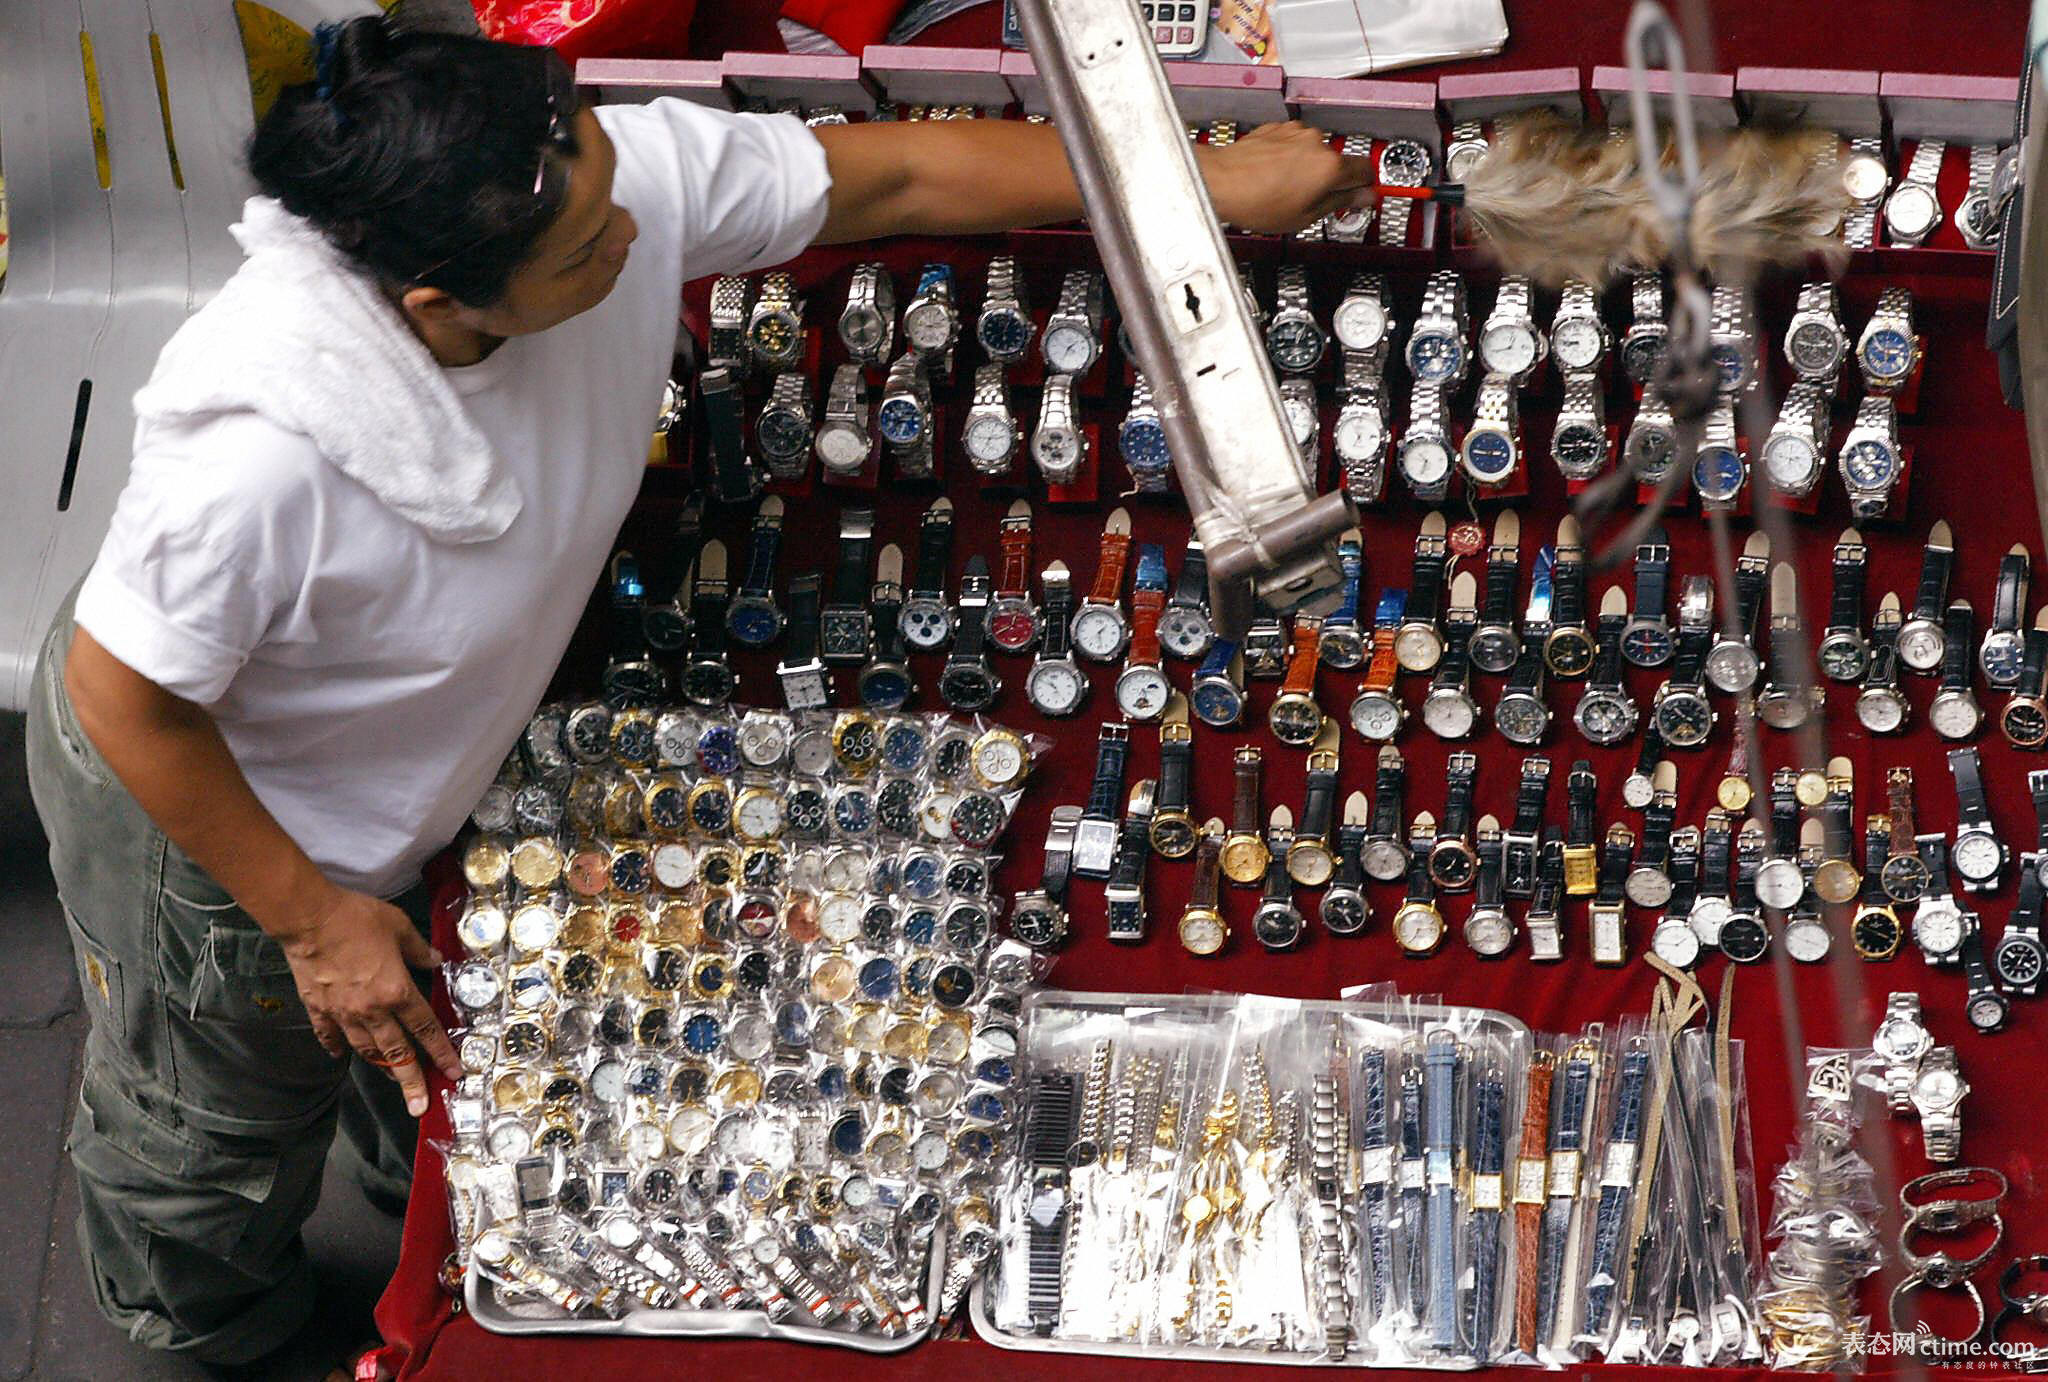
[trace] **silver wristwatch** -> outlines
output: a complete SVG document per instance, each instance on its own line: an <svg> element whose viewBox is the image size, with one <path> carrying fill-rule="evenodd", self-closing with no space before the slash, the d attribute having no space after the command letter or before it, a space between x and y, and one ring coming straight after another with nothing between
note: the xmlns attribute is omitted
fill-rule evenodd
<svg viewBox="0 0 2048 1382"><path fill-rule="evenodd" d="M1302 477L1307 488L1312 491L1320 489L1317 472L1319 468L1321 423L1318 401L1314 385L1310 380L1297 376L1283 379L1279 382L1279 392L1284 414L1291 428L1297 445Z"/></svg>
<svg viewBox="0 0 2048 1382"><path fill-rule="evenodd" d="M1489 372L1476 393L1473 420L1460 446L1460 462L1471 483L1483 489L1498 489L1514 477L1520 463L1518 394L1513 376Z"/></svg>
<svg viewBox="0 0 2048 1382"><path fill-rule="evenodd" d="M1073 403L1073 376L1055 373L1047 378L1043 387L1038 421L1030 442L1032 457L1047 485L1062 485L1071 482L1081 469L1084 458L1085 438L1076 425Z"/></svg>
<svg viewBox="0 0 2048 1382"><path fill-rule="evenodd" d="M1998 242L2000 225L1996 210L1995 187L2000 159L2000 150L1995 144L1973 145L1970 151L1968 190L1953 215L1953 219L1967 246L1981 250L1994 248Z"/></svg>
<svg viewBox="0 0 2048 1382"><path fill-rule="evenodd" d="M989 261L984 299L976 320L976 338L991 359L1004 363L1016 363L1028 353L1034 331L1034 326L1024 302L1015 258L999 254Z"/></svg>
<svg viewBox="0 0 2048 1382"><path fill-rule="evenodd" d="M1609 334L1600 314L1597 294L1590 284L1573 279L1564 285L1558 310L1552 321L1550 344L1551 353L1560 371L1567 377L1595 374L1599 369L1610 344Z"/></svg>
<svg viewBox="0 0 2048 1382"><path fill-rule="evenodd" d="M1445 176L1448 182L1463 184L1467 181L1473 169L1490 149L1480 121L1467 121L1453 124L1445 154Z"/></svg>
<svg viewBox="0 0 2048 1382"><path fill-rule="evenodd" d="M1860 402L1855 420L1845 438L1837 460L1848 492L1852 516L1861 521L1882 515L1887 508L1902 471L1895 402L1889 395L1871 394Z"/></svg>
<svg viewBox="0 0 2048 1382"><path fill-rule="evenodd" d="M921 360L944 371L949 368L950 353L959 335L960 319L951 265L942 263L928 263L921 269L916 290L903 311L903 332L906 344Z"/></svg>
<svg viewBox="0 0 2048 1382"><path fill-rule="evenodd" d="M1634 275L1631 288L1632 320L1624 335L1621 348L1623 370L1631 380L1640 385L1646 384L1652 379L1663 356L1668 336L1668 327L1665 317L1662 277L1658 272L1645 272Z"/></svg>
<svg viewBox="0 0 2048 1382"><path fill-rule="evenodd" d="M1464 380L1468 365L1467 352L1468 322L1464 281L1455 270L1435 270L1428 279L1421 305L1406 342L1405 363L1417 383L1448 390Z"/></svg>
<svg viewBox="0 0 2048 1382"><path fill-rule="evenodd" d="M1532 282L1523 275L1507 275L1502 278L1491 312L1482 327L1478 351L1481 364L1489 375L1499 376L1518 388L1529 379L1547 355L1547 342L1535 321L1532 308Z"/></svg>
<svg viewBox="0 0 2048 1382"><path fill-rule="evenodd" d="M1872 392L1896 393L1909 382L1919 361L1920 347L1915 333L1912 296L1906 288L1894 286L1882 289L1872 315L1857 341L1856 356L1868 390Z"/></svg>
<svg viewBox="0 0 2048 1382"><path fill-rule="evenodd" d="M990 361L978 367L975 374L973 398L962 433L962 448L971 466L979 473L993 477L1009 474L1019 446L1019 427L1013 414L1003 364Z"/></svg>
<svg viewBox="0 0 2048 1382"><path fill-rule="evenodd" d="M1334 423L1334 452L1343 471L1344 489L1357 504L1376 503L1384 494L1388 435L1388 398L1384 381L1378 373L1361 368L1354 370L1347 354L1344 402Z"/></svg>
<svg viewBox="0 0 2048 1382"><path fill-rule="evenodd" d="M1327 236L1330 241L1342 243L1362 243L1372 223L1375 206L1374 201L1368 200L1362 205L1332 213L1327 219ZM1340 146L1341 156L1363 159L1370 155L1371 138L1361 133L1346 134Z"/></svg>
<svg viewBox="0 0 2048 1382"><path fill-rule="evenodd" d="M1892 244L1916 247L1923 244L1940 223L1942 216L1936 185L1947 144L1940 139L1922 139L1918 144L1903 176L1885 200L1883 214L1888 239Z"/></svg>
<svg viewBox="0 0 2048 1382"><path fill-rule="evenodd" d="M1941 1163L1953 1162L1959 1158L1962 1133L1961 1106L1971 1087L1961 1074L1955 1048L1951 1046L1934 1046L1922 1059L1912 1087L1912 1103L1920 1118L1925 1152L1930 1161Z"/></svg>
<svg viewBox="0 0 2048 1382"><path fill-rule="evenodd" d="M1849 341L1840 319L1836 287L1830 283L1807 283L1802 286L1783 341L1784 353L1796 376L1800 381L1824 384L1832 394L1849 349Z"/></svg>
<svg viewBox="0 0 2048 1382"><path fill-rule="evenodd" d="M1387 348L1392 335L1392 320L1385 277L1377 273L1359 273L1354 276L1332 314L1332 332L1344 351L1347 375L1354 363L1377 374L1383 373Z"/></svg>
<svg viewBox="0 0 2048 1382"><path fill-rule="evenodd" d="M1710 354L1717 368L1716 388L1724 395L1737 395L1753 387L1757 381L1757 341L1746 292L1738 285L1722 284L1714 288L1711 301Z"/></svg>
<svg viewBox="0 0 2048 1382"><path fill-rule="evenodd" d="M1412 390L1409 422L1397 448L1398 465L1403 479L1417 500L1427 503L1441 502L1447 493L1452 463L1451 445L1443 417L1445 396L1438 385L1418 381Z"/></svg>
<svg viewBox="0 0 2048 1382"><path fill-rule="evenodd" d="M1103 289L1101 277L1093 271L1076 269L1065 274L1058 299L1041 338L1041 351L1048 374L1068 374L1080 378L1090 373L1101 353L1101 327L1103 312Z"/></svg>
<svg viewBox="0 0 2048 1382"><path fill-rule="evenodd" d="M756 419L755 436L764 467L771 476L778 479L799 479L806 469L814 441L808 377L800 371L791 370L777 374L768 398Z"/></svg>
<svg viewBox="0 0 2048 1382"><path fill-rule="evenodd" d="M1892 992L1888 997L1885 1015L1873 1034L1871 1045L1875 1054L1884 1064L1885 1085L1888 1108L1896 1115L1911 1111L1913 1082L1923 1058L1934 1043L1922 1020L1921 1000L1915 992Z"/></svg>
<svg viewBox="0 0 2048 1382"><path fill-rule="evenodd" d="M1418 141L1396 138L1381 149L1378 161L1378 178L1381 185L1420 187L1429 182L1433 169L1433 160L1429 149ZM1387 197L1382 200L1379 213L1381 245L1397 247L1406 246L1414 202L1411 198Z"/></svg>
<svg viewBox="0 0 2048 1382"><path fill-rule="evenodd" d="M748 281L741 275L721 275L714 282L709 303L709 328L706 348L707 368L724 368L736 374L743 373L747 363L746 334L748 299Z"/></svg>
<svg viewBox="0 0 2048 1382"><path fill-rule="evenodd" d="M1885 162L1881 138L1851 138L1847 157L1840 164L1842 184L1852 204L1843 222L1843 240L1852 249L1874 248L1877 215L1885 193L1890 183L1890 172Z"/></svg>
<svg viewBox="0 0 2048 1382"><path fill-rule="evenodd" d="M1130 406L1118 431L1119 446L1136 492L1151 494L1165 493L1170 489L1171 460L1159 411L1148 380L1141 371L1135 374Z"/></svg>
<svg viewBox="0 0 2048 1382"><path fill-rule="evenodd" d="M865 468L873 452L873 436L869 429L866 383L860 365L842 362L835 370L828 392L824 420L817 433L813 448L822 467L832 474L855 475Z"/></svg>
<svg viewBox="0 0 2048 1382"><path fill-rule="evenodd" d="M850 356L864 365L879 365L888 358L893 346L895 327L895 295L893 279L886 266L879 263L866 263L856 267L849 285L847 300L837 324L838 333Z"/></svg>
<svg viewBox="0 0 2048 1382"><path fill-rule="evenodd" d="M1788 388L1775 423L1761 450L1763 474L1775 491L1792 499L1802 499L1811 494L1821 475L1829 415L1828 404L1829 396L1820 383L1800 382Z"/></svg>
<svg viewBox="0 0 2048 1382"><path fill-rule="evenodd" d="M934 467L933 417L930 384L921 358L908 350L891 365L876 416L890 458L894 460L899 478L916 479L931 477Z"/></svg>
<svg viewBox="0 0 2048 1382"><path fill-rule="evenodd" d="M1655 385L1648 385L1643 390L1636 414L1632 420L1623 444L1623 463L1641 484L1651 485L1661 482L1673 462L1676 452L1675 424L1669 405L1662 393Z"/></svg>
<svg viewBox="0 0 2048 1382"><path fill-rule="evenodd" d="M1586 373L1567 376L1562 401L1552 438L1551 455L1561 474L1572 480L1587 480L1599 473L1607 464L1609 445L1605 422L1603 390L1596 374ZM1646 392L1643 406L1649 406L1649 396Z"/></svg>
<svg viewBox="0 0 2048 1382"><path fill-rule="evenodd" d="M1706 507L1732 508L1747 479L1747 462L1740 450L1734 410L1731 402L1723 397L1709 412L1702 427L1701 441L1693 469L1694 487Z"/></svg>
<svg viewBox="0 0 2048 1382"><path fill-rule="evenodd" d="M1284 265L1278 271L1274 313L1265 325L1264 341L1269 358L1283 375L1305 375L1313 372L1325 352L1327 337L1313 313L1306 270L1301 265Z"/></svg>

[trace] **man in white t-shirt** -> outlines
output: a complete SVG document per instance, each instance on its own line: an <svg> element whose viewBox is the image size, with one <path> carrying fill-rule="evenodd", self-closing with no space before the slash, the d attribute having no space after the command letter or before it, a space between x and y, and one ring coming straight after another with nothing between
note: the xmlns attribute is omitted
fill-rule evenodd
<svg viewBox="0 0 2048 1382"><path fill-rule="evenodd" d="M360 21L321 29L316 83L285 91L252 140L250 166L264 193L237 228L250 262L172 341L142 395L133 468L97 563L46 641L31 718L30 768L93 1022L72 1149L83 1196L81 1235L101 1309L141 1343L241 1365L281 1345L314 1308L300 1234L338 1118L368 1183L402 1195L414 1135L392 1092L417 1116L428 1104L427 1063L454 1079L461 1069L413 974L438 962L425 939L420 865L453 838L540 699L636 494L674 345L683 281L774 264L813 244L905 233L970 233L1074 219L1080 203L1056 135L1040 125L979 121L807 127L789 116L728 115L677 102L586 110L554 54ZM1292 230L1348 202L1365 174L1312 131L1288 125L1198 155L1221 217L1250 229Z"/></svg>

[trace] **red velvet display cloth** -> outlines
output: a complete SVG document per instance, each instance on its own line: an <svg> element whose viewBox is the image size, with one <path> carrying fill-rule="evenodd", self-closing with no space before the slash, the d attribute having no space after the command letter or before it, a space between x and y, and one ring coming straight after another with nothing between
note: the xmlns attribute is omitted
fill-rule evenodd
<svg viewBox="0 0 2048 1382"><path fill-rule="evenodd" d="M1233 939L1220 958L1192 958L1173 939L1191 868L1154 862L1149 886L1152 939L1131 949L1104 940L1100 886L1074 887L1074 937L1048 981L1057 988L1172 993L1194 988L1330 999L1346 986L1389 979L1404 993L1499 1008L1546 1032L1646 1011L1656 976L1638 961L1615 971L1590 965L1583 906L1568 908L1564 963L1533 965L1522 943L1503 961L1481 961L1457 939L1468 900L1447 903L1453 939L1431 960L1403 958L1385 929L1399 888L1374 888L1375 919L1362 937L1336 940L1315 925L1297 953L1265 954L1248 937L1252 892L1226 888ZM1960 977L1928 970L1912 947L1887 966L1857 960L1840 928L1830 962L1799 967L1781 955L1737 977L1734 1033L1743 1040L1762 1217L1770 1218L1768 1182L1793 1140L1803 1046L1866 1043L1890 989L1919 990L1938 1040L1955 1043L1974 1091L1965 1103L1964 1161L1998 1167L2012 1179L2005 1248L1978 1281L1996 1309L1995 1269L2017 1253L2048 1250L2048 1212L2036 1163L2044 1000L2017 1000L2010 1030L1984 1038L1966 1026ZM1843 286L1843 318L1857 331L1886 283L1911 287L1928 358L1916 413L1902 423L1913 464L1906 521L1869 527L1871 610L1889 589L1911 604L1926 527L1946 516L1958 536L1954 592L1988 614L1999 556L2016 541L2039 552L2021 419L2000 401L1994 364L1982 346L1988 267L1950 254L1861 256ZM390 1363L408 1380L544 1376L564 1368L603 1378L666 1378L715 1369L762 1377L958 1377L963 1366L1034 1376L1149 1378L1184 1375L1188 1365L997 1351L983 1342L933 1341L892 1359L761 1341L580 1340L492 1336L455 1310L435 1282L450 1241L438 1159L427 1144L447 1134L439 1105L426 1123L400 1266L376 1313ZM1931 66L1966 72L2014 71L2024 30L2023 6L2000 0L1958 27L1945 10L1919 0L1845 26L1839 10L1746 6L1719 14L1721 64ZM1095 669L1093 697L1075 720L1044 722L1022 698L1023 659L996 658L1007 685L991 718L1052 738L1006 839L1005 892L1033 886L1050 808L1085 799L1097 723L1114 716L1109 669ZM904 283L926 257L953 260L973 302L987 254L1000 247L1018 255L1041 311L1064 264L1093 261L1085 237L1056 231L974 242L916 243L812 253L792 266L827 337L852 263L879 251ZM1859 857L1862 815L1884 810L1884 770L1903 762L1914 768L1919 828L1952 829L1956 807L1942 743L1925 726L1931 682L1911 678L1912 730L1905 738L1871 739L1854 721L1853 689L1829 685L1827 751L1850 757L1856 774ZM1510 0L1512 46L1497 65L1540 67L1618 49L1626 4L1607 0L1562 9ZM886 489L877 494L822 490L790 503L782 570L829 569L840 505L874 502L879 539L911 547L927 494ZM1196 732L1195 814L1229 814L1229 752L1250 741L1266 750L1266 802L1300 806L1303 762L1263 730L1274 684L1255 685L1245 732ZM1111 446L1103 457L1103 501L1090 509L1038 505L1034 571L1059 556L1082 585L1092 580L1101 525L1123 473ZM1590 750L1566 722L1578 689L1553 685L1551 821L1563 821L1562 777L1574 758L1590 758L1601 776L1600 821L1640 821L1619 799L1636 748ZM1566 507L1560 479L1544 457L1559 392L1553 373L1523 407L1535 483L1522 512L1524 571ZM1839 476L1830 463L1819 517L1793 519L1808 627L1824 623L1832 546L1848 520ZM1980 741L1996 824L2016 850L2032 842L2035 823L2023 776L2048 758L2015 752L1993 731ZM1382 587L1406 584L1418 509L1394 484L1395 498L1364 517L1367 605ZM1008 495L987 494L956 458L946 487L959 512L954 571L969 552L990 553ZM1903 1181L1928 1169L1913 1119L1889 1120L1874 1106L1867 1140L1888 1204ZM1679 755L1681 823L1702 820L1725 765L1733 718L1719 696L1721 722L1705 752ZM1479 810L1509 817L1521 753L1488 729L1469 746L1480 755ZM1446 745L1412 721L1400 744L1410 763L1409 809L1441 810ZM1178 500L1132 503L1136 540L1164 543L1177 567L1188 519ZM680 475L655 473L625 544L653 544L684 488ZM1709 570L1708 531L1695 510L1668 517L1675 575ZM1782 281L1763 294L1763 318L1778 394L1785 385L1779 347L1794 284ZM1345 731L1341 785L1371 790L1372 747ZM778 702L769 659L740 658L743 700ZM1398 321L1412 320L1424 271L1412 266L1393 271ZM1084 418L1114 426L1126 391L1119 379L1105 400L1085 385ZM1325 253L1316 260L1317 298L1327 310L1350 267ZM1342 715L1358 677L1324 670L1319 679L1323 707ZM1156 774L1157 734L1135 729L1129 780ZM591 690L602 657L594 644L570 652L569 681ZM1238 245L1269 285L1272 261L1300 255L1274 241ZM2012 873L1981 912L1994 939L2013 898ZM1891 1274L1867 1282L1865 1303L1881 1331ZM934 707L937 659L919 658L920 707ZM740 551L747 515L723 514L712 528ZM1792 736L1762 732L1771 765L1792 761ZM1937 1330L1962 1326L1953 1298L1926 1306ZM1647 948L1650 915L1631 912L1630 956ZM1492 276L1472 273L1475 318L1493 298ZM1630 670L1637 701L1646 703L1662 675ZM1628 574L1626 568L1594 577L1589 602ZM1940 57L1920 61L1916 41L1941 32ZM1701 982L1717 995L1725 960L1705 964ZM458 951L446 913L435 938L445 954ZM1490 707L1500 679L1481 677L1475 693ZM1962 194L1958 168L1941 198L1951 209ZM1403 695L1418 704L1421 679L1406 678ZM1610 418L1631 416L1610 392ZM943 421L950 450L961 418ZM2003 698L1979 691L1993 713Z"/></svg>

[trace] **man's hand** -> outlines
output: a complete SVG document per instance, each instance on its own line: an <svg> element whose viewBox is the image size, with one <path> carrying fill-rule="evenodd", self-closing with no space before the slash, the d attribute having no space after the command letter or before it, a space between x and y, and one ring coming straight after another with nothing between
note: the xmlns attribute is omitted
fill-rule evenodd
<svg viewBox="0 0 2048 1382"><path fill-rule="evenodd" d="M1221 147L1197 146L1197 157L1219 220L1250 232L1273 234L1295 232L1329 214L1346 209L1358 200L1357 190L1372 180L1369 159L1343 156L1330 144L1328 133L1297 122L1259 126L1233 143Z"/></svg>
<svg viewBox="0 0 2048 1382"><path fill-rule="evenodd" d="M419 1058L422 1052L451 1080L460 1079L461 1067L448 1037L408 970L435 968L441 961L402 910L377 899L336 887L304 924L279 936L320 1044L339 1058L352 1049L401 1084L411 1114L422 1117L428 1106L428 1089Z"/></svg>

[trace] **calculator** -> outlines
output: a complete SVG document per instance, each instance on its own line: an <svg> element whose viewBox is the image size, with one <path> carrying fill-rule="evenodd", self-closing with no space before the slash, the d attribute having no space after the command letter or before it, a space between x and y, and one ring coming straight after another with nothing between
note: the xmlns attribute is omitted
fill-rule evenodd
<svg viewBox="0 0 2048 1382"><path fill-rule="evenodd" d="M1156 50L1162 58L1197 58L1206 47L1211 25L1210 0L1140 0L1139 9L1152 35ZM1015 0L1004 0L1003 42L1006 46L1022 50L1027 46L1015 13Z"/></svg>

